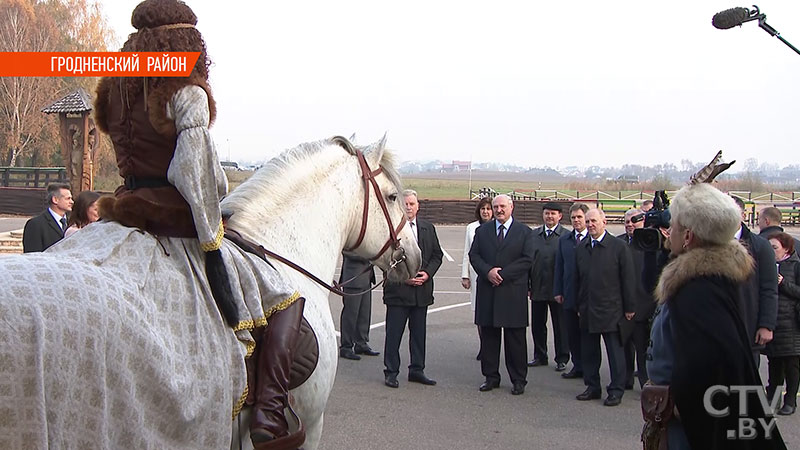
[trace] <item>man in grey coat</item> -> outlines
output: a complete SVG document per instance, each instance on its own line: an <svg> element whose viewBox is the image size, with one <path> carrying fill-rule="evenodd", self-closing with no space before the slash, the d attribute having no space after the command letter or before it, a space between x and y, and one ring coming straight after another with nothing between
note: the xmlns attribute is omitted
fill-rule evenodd
<svg viewBox="0 0 800 450"><path fill-rule="evenodd" d="M547 331L548 308L551 316L554 339L554 360L556 364L556 371L561 372L565 370L570 357L568 343L567 331L562 305L555 300L554 293L554 278L555 262L559 238L569 233L560 223L562 216L561 205L551 202L543 204L543 225L534 229L532 233L536 254L530 274L531 332L533 340L533 359L528 363L528 367L544 366L548 365Z"/></svg>
<svg viewBox="0 0 800 450"><path fill-rule="evenodd" d="M578 307L582 337L581 345L583 360L585 391L575 398L582 401L600 398L602 393L599 371L602 359L599 340L602 336L606 348L612 380L607 388L608 395L604 402L605 406L618 406L624 393L625 375L625 359L622 344L622 334L632 330L635 304L635 278L632 258L627 245L621 240L607 233L605 214L600 209L590 209L586 216L589 235L577 248Z"/></svg>
<svg viewBox="0 0 800 450"><path fill-rule="evenodd" d="M481 329L481 370L486 380L478 389L484 393L498 387L500 383L499 363L501 338L501 330L503 336L506 366L512 383L512 395L523 395L527 379L527 349L526 332L528 312L527 290L529 273L534 256L534 250L531 229L526 225L513 219L513 202L507 195L500 195L494 198L492 205L495 219L484 223L477 229L469 254L471 264L477 275L476 310L476 323Z"/></svg>

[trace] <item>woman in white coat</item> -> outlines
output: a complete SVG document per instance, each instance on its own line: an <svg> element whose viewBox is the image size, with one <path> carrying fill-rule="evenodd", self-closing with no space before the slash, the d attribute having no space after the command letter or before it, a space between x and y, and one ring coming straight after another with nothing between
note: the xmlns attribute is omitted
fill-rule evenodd
<svg viewBox="0 0 800 450"><path fill-rule="evenodd" d="M462 264L462 278L461 283L464 288L470 290L471 309L474 315L476 304L476 283L477 275L471 265L469 259L469 251L472 244L476 229L485 222L492 219L493 215L492 204L491 198L485 197L478 202L475 212L475 216L477 220L467 225L466 230L464 250ZM476 358L480 361L480 353ZM478 330L480 335L480 326Z"/></svg>

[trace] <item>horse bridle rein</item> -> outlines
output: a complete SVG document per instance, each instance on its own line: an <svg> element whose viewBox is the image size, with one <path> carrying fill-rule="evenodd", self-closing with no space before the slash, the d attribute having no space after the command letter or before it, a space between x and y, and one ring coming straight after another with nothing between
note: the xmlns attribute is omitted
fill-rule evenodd
<svg viewBox="0 0 800 450"><path fill-rule="evenodd" d="M389 229L389 236L386 242L376 255L368 260L373 261L379 258L391 247L393 250L392 259L382 281L371 288L357 293L345 293L342 288L371 269L371 265L355 276L341 283L334 281L332 285L326 283L312 273L290 260L267 249L260 245L250 241L234 230L226 228L225 236L242 249L258 256L269 264L267 257L273 258L279 261L304 275L333 293L342 296L356 296L372 291L385 283L388 272L392 270L406 259L405 251L400 245L400 240L397 235L407 222L404 214L396 230L393 226L389 212L378 185L375 177L383 172L382 166L372 172L362 152L354 147L346 138L339 136L332 137L333 143L341 146L352 155L356 156L359 162L364 188L364 199L360 232L354 245L343 250L347 252L353 251L359 247L365 237L368 219L370 186L374 188L375 194L385 218Z"/></svg>

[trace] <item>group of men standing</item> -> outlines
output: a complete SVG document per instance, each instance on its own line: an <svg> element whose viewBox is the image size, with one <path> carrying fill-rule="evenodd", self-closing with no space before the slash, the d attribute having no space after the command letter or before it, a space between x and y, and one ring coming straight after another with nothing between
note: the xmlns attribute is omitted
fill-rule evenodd
<svg viewBox="0 0 800 450"><path fill-rule="evenodd" d="M588 388L576 398L583 401L601 397L599 369L601 362L600 339L604 341L609 356L612 378L605 404L611 406L619 404L626 386L633 383L633 358L646 343L647 316L643 322L645 327L634 334L637 304L652 303L652 298L644 294L639 282L640 258L631 257L630 238L619 239L606 233L604 212L578 203L569 209L573 231L561 226L562 211L557 203L545 203L543 210L544 225L533 230L513 217L513 200L504 194L492 200L493 218L477 228L469 254L470 263L478 275L476 299L475 322L480 329L480 348L481 371L485 379L478 389L483 392L499 388L501 379L499 368L501 345L503 341L506 366L514 395L524 394L528 367L548 366L547 317L551 316L555 342L555 368L566 378L582 378ZM402 283L385 285L383 298L386 308L386 334L384 351L385 385L397 388L400 361L399 348L404 330L408 325L410 358L408 381L436 385L425 373L425 341L427 308L433 301L433 277L441 264L443 254L433 225L417 217L419 205L415 191L405 191L404 198L407 218L422 252L423 264L416 276ZM378 354L368 346L369 300L357 297L345 301L342 317L342 342L340 357L359 360L361 354ZM345 256L342 274L343 280L364 269ZM527 363L527 336L528 316L531 324L534 344L533 359ZM625 218L631 235L635 226L629 213ZM641 377L647 375L641 355L638 369ZM571 355L573 369L565 372ZM356 316L361 317L362 326L356 326ZM636 346L629 336L638 336Z"/></svg>
<svg viewBox="0 0 800 450"><path fill-rule="evenodd" d="M633 355L637 353L632 339L636 312L653 299L642 294L641 266L632 255L630 235L621 239L606 232L606 219L602 210L589 208L584 204L576 203L569 210L572 231L560 225L563 213L559 203L543 204L543 225L532 230L524 224L513 220L513 201L506 196L497 196L493 203L495 218L478 228L470 253L470 262L478 274L476 322L481 328L482 371L485 379L479 390L488 391L499 386L500 378L498 370L500 328L503 329L507 369L512 383L512 394L523 394L528 367L548 366L547 320L550 315L553 330L555 371L562 372L562 378L582 378L587 390L576 396L578 400L600 399L602 391L599 372L602 358L600 343L602 337L609 359L611 381L604 404L613 407L620 403L625 389L633 384ZM525 329L528 324L528 298L531 302L531 330L533 337L533 359L526 364L527 355ZM638 370L645 376L644 359L640 357ZM573 368L565 373L571 354ZM637 210L626 215L627 219L642 212ZM646 330L648 316L643 323Z"/></svg>

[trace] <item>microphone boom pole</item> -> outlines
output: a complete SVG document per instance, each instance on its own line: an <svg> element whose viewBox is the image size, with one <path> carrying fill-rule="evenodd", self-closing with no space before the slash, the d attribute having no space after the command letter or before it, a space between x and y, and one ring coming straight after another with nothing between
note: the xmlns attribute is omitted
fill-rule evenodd
<svg viewBox="0 0 800 450"><path fill-rule="evenodd" d="M712 24L715 28L722 29L728 29L736 26L740 26L744 23L749 21L758 20L759 27L778 39L800 55L800 51L781 36L779 32L770 25L766 23L766 15L760 12L759 8L753 4L753 10L738 7L729 9L715 14L712 20Z"/></svg>

